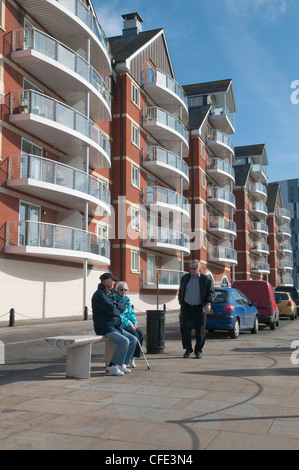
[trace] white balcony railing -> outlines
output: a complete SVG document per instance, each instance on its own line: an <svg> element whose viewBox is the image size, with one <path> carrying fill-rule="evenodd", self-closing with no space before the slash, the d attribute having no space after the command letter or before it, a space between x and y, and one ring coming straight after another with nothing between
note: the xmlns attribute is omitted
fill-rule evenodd
<svg viewBox="0 0 299 470"><path fill-rule="evenodd" d="M111 196L109 190L104 182L82 171L55 161L40 157L35 155L25 154L18 156L9 157L9 167L8 182L31 179L37 182L55 185L59 191L70 190L82 193L82 199L94 198L99 204L104 203L106 208L110 210ZM74 199L74 193L72 193Z"/></svg>
<svg viewBox="0 0 299 470"><path fill-rule="evenodd" d="M220 246L218 247L211 247L209 251L209 259L221 262L226 262L230 264L237 264L237 251L227 247Z"/></svg>
<svg viewBox="0 0 299 470"><path fill-rule="evenodd" d="M50 97L36 91L30 90L23 91L11 92L10 99L10 115L13 116L20 114L28 114L28 119L24 116L16 121L12 121L21 126L26 122L31 119L31 113L35 118L30 129L34 133L34 129L39 123L43 128L43 135L46 141L57 147L62 146L60 150L68 152L72 145L79 145L81 148L90 142L92 146L99 150L109 167L111 163L111 154L109 138L102 130L99 126L83 114L67 105ZM64 138L60 139L61 144L57 145L58 137L62 133ZM50 125L53 130L54 134L50 131ZM48 131L45 132L45 125ZM67 134L70 138L66 139ZM75 143L79 140L79 144Z"/></svg>
<svg viewBox="0 0 299 470"><path fill-rule="evenodd" d="M6 242L6 251L11 253L18 252L13 249L31 247L30 253L35 254L51 256L58 255L71 257L86 258L92 257L96 260L99 256L98 262L103 261L110 261L110 242L106 239L95 234L70 227L51 224L28 220L26 221L13 221L7 223Z"/></svg>
<svg viewBox="0 0 299 470"><path fill-rule="evenodd" d="M163 268L161 269L143 269L143 288L152 289L157 289L157 281L159 284L159 288L164 289L173 289L177 290L179 288L181 279L186 272L182 271L174 270L168 270Z"/></svg>
<svg viewBox="0 0 299 470"><path fill-rule="evenodd" d="M209 230L216 231L220 231L229 232L235 236L236 236L237 232L237 227L235 222L226 218L218 216L211 216L209 219Z"/></svg>
<svg viewBox="0 0 299 470"><path fill-rule="evenodd" d="M167 150L157 146L150 146L143 149L143 162L154 161L159 162L174 168L174 169L179 171L185 175L189 180L189 168L186 162L179 156Z"/></svg>
<svg viewBox="0 0 299 470"><path fill-rule="evenodd" d="M156 204L165 206L171 206L175 208L180 212L184 212L186 215L190 216L190 205L188 201L185 197L180 194L176 192L163 187L155 186L156 187L148 186L143 189L143 204Z"/></svg>
<svg viewBox="0 0 299 470"><path fill-rule="evenodd" d="M45 33L34 28L21 29L13 32L13 43L12 48L13 52L23 50L33 50L45 56L47 60L52 60L57 62L57 66L68 69L70 74L76 74L82 79L87 81L102 97L110 110L111 108L111 98L108 88L103 79L93 67L81 56L63 44ZM50 75L51 88L55 89L58 84L60 93L61 84L52 83ZM71 93L68 87L62 86L67 95ZM35 75L39 73L38 69Z"/></svg>
<svg viewBox="0 0 299 470"><path fill-rule="evenodd" d="M167 245L179 250L180 249L190 252L190 238L185 234L181 232L171 229L160 227L149 227L143 231L143 236L144 244L158 244L161 248L161 245Z"/></svg>
<svg viewBox="0 0 299 470"><path fill-rule="evenodd" d="M233 131L235 128L235 117L234 113L230 113L227 107L225 106L212 106L211 109L211 118L221 118L226 117L228 120Z"/></svg>

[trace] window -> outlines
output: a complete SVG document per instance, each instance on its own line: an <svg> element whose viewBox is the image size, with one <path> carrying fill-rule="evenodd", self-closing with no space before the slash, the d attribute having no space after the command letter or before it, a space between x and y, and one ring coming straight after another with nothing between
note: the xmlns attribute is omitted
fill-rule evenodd
<svg viewBox="0 0 299 470"><path fill-rule="evenodd" d="M132 84L132 101L135 105L139 107L139 105L140 99L139 101L140 95L139 90L137 86L133 83Z"/></svg>
<svg viewBox="0 0 299 470"><path fill-rule="evenodd" d="M140 137L140 132L138 127L132 123L132 143L138 147L139 147Z"/></svg>
<svg viewBox="0 0 299 470"><path fill-rule="evenodd" d="M133 229L138 230L139 230L140 225L139 222L139 209L132 207L131 212L131 217L132 217L131 221L131 225Z"/></svg>
<svg viewBox="0 0 299 470"><path fill-rule="evenodd" d="M204 160L205 158L205 145L202 141L201 143L201 156Z"/></svg>
<svg viewBox="0 0 299 470"><path fill-rule="evenodd" d="M140 172L139 168L134 165L132 165L132 185L138 188L139 188L139 178Z"/></svg>
<svg viewBox="0 0 299 470"><path fill-rule="evenodd" d="M105 239L108 239L108 234L107 227L102 225L98 225L97 228L98 236Z"/></svg>
<svg viewBox="0 0 299 470"><path fill-rule="evenodd" d="M4 31L5 29L5 0L0 0L0 26Z"/></svg>
<svg viewBox="0 0 299 470"><path fill-rule="evenodd" d="M139 252L134 250L132 250L131 255L131 263L132 271L137 272L139 272Z"/></svg>
<svg viewBox="0 0 299 470"><path fill-rule="evenodd" d="M206 188L206 176L203 172L201 176L202 184L202 186L205 190Z"/></svg>

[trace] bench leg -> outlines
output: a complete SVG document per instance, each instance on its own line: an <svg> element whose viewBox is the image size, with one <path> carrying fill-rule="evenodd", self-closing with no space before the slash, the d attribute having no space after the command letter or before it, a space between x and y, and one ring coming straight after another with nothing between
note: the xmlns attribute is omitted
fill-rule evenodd
<svg viewBox="0 0 299 470"><path fill-rule="evenodd" d="M68 377L80 379L90 379L91 350L92 344L90 343L83 346L71 347L67 348L67 353L66 376Z"/></svg>
<svg viewBox="0 0 299 470"><path fill-rule="evenodd" d="M113 356L116 348L116 344L111 341L111 340L107 338L105 342L105 362L106 366L110 363Z"/></svg>

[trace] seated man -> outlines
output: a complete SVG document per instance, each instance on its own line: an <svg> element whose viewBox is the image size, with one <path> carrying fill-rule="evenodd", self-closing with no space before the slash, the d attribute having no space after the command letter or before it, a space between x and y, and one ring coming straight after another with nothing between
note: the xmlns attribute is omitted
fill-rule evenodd
<svg viewBox="0 0 299 470"><path fill-rule="evenodd" d="M121 321L120 314L126 307L120 302L116 303L115 295L111 291L115 282L117 279L110 273L105 273L100 276L101 283L97 286L99 287L92 297L92 306L94 330L97 335L104 335L116 344L116 348L110 363L107 367L106 372L112 375L122 376L126 373L130 373L132 371L125 366L131 362L137 343L137 338L121 328Z"/></svg>

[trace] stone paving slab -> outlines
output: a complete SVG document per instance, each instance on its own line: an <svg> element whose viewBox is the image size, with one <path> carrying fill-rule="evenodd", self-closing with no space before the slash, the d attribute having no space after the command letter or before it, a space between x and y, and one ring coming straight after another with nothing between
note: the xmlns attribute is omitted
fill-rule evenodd
<svg viewBox="0 0 299 470"><path fill-rule="evenodd" d="M46 346L43 339L55 326L39 326L34 330L36 337L25 328L13 334L10 330L5 338L8 357L8 363L0 368L0 450L10 449L95 450L109 451L114 450L188 451L207 450L256 450L260 449L287 450L299 448L298 432L299 428L299 366L291 363L291 342L299 336L299 321L285 323L282 327L270 333L261 331L257 335L243 334L236 340L227 339L223 333L208 335L202 360L183 359L178 328L171 326L163 354L146 355L152 369L148 370L143 358L137 360L137 368L130 374L119 378L106 375L101 349L93 348L91 379L81 380L65 378L65 353ZM17 346L24 337L21 349L20 363L16 362ZM74 325L75 330L80 330L79 325Z"/></svg>

